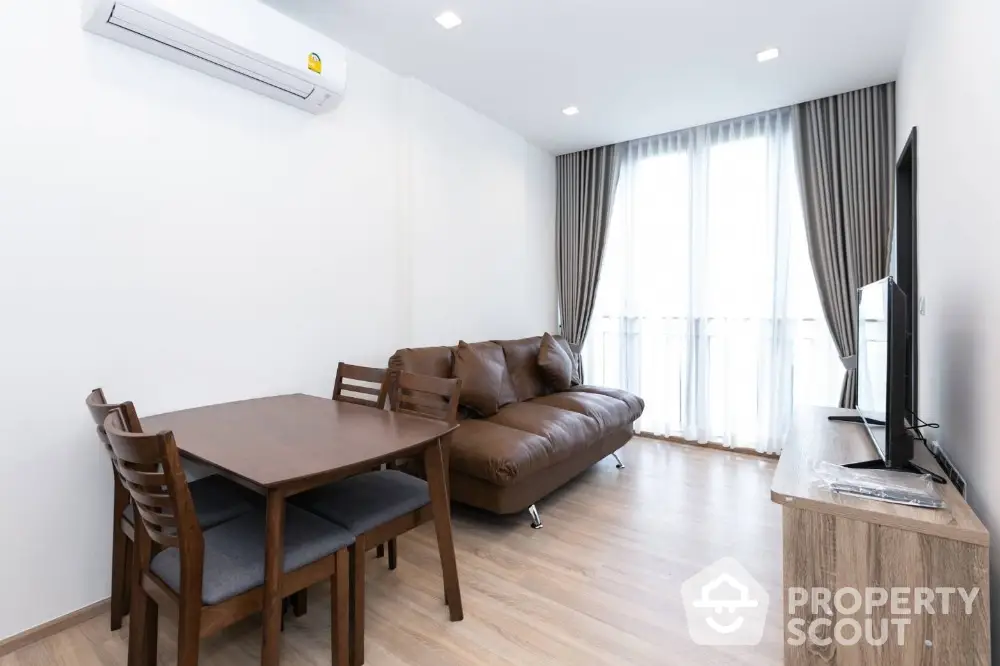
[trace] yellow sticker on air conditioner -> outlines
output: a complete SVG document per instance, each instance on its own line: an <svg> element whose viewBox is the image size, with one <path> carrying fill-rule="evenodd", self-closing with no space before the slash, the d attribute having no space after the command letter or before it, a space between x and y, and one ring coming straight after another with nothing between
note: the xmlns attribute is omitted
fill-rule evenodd
<svg viewBox="0 0 1000 666"><path fill-rule="evenodd" d="M321 59L318 54L314 53L310 53L308 57L308 67L311 71L322 74L322 63Z"/></svg>

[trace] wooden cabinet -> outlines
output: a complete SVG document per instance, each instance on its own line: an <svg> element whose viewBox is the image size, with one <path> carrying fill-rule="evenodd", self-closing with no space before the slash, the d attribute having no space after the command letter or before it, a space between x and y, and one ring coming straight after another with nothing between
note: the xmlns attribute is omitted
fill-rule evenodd
<svg viewBox="0 0 1000 666"><path fill-rule="evenodd" d="M790 666L990 666L989 585L989 534L953 484L938 486L948 506L942 510L922 509L834 494L824 489L814 469L817 462L847 463L878 457L863 425L830 422L826 416L850 411L817 408L800 411L779 463L772 486L772 500L783 508L783 609L785 624L785 665ZM917 464L940 473L938 466L922 446L917 446ZM859 598L863 605L850 613Z"/></svg>

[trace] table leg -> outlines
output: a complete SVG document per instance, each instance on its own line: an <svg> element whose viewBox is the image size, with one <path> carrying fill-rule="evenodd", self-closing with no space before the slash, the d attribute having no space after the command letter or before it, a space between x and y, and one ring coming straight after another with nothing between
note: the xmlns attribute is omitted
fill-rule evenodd
<svg viewBox="0 0 1000 666"><path fill-rule="evenodd" d="M425 470L429 488L446 595L452 621L461 621L464 617L462 605L456 559L453 541L449 502L442 456L441 442L439 440L426 448L424 454Z"/></svg>
<svg viewBox="0 0 1000 666"><path fill-rule="evenodd" d="M285 510L285 498L283 492L277 489L269 489L267 496L265 558L265 575L263 609L263 631L261 659L262 666L278 666L280 651L282 612L281 579L282 575Z"/></svg>

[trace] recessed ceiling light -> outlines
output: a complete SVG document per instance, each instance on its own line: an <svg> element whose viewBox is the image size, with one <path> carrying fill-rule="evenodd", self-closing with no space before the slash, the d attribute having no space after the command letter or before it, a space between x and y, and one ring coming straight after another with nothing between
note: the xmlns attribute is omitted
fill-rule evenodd
<svg viewBox="0 0 1000 666"><path fill-rule="evenodd" d="M570 106L563 109L562 113L567 116L574 116L580 113L578 108L574 106Z"/></svg>
<svg viewBox="0 0 1000 666"><path fill-rule="evenodd" d="M776 48L772 48L759 52L757 55L757 60L761 63L776 59L780 56L780 51Z"/></svg>
<svg viewBox="0 0 1000 666"><path fill-rule="evenodd" d="M462 23L462 19L458 15L451 11L446 11L437 16L435 19L441 26L448 30L452 29L458 26Z"/></svg>

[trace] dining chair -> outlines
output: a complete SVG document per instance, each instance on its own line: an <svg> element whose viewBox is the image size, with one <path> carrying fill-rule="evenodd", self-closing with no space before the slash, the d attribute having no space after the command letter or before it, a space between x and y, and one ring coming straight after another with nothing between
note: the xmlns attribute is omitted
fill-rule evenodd
<svg viewBox="0 0 1000 666"><path fill-rule="evenodd" d="M354 365L340 362L337 371L332 398L333 400L371 407L381 410L385 407L388 390L389 371L385 369ZM396 563L396 542L393 538L389 543L389 569L395 569ZM385 544L377 544L376 558L381 558L385 557Z"/></svg>
<svg viewBox="0 0 1000 666"><path fill-rule="evenodd" d="M97 387L86 397L86 405L97 428L98 436L109 453L112 464L114 489L113 500L112 551L112 585L110 605L110 624L112 632L121 629L123 617L128 614L130 594L134 576L132 572L133 548L135 539L134 524L134 512L128 492L122 484L115 467L115 458L104 430L104 421L114 411L120 411L125 429L130 432L141 432L140 421L132 403L109 404L102 389ZM206 529L217 525L250 511L252 507L249 491L221 476L213 475L194 481L190 485L199 524Z"/></svg>
<svg viewBox="0 0 1000 666"><path fill-rule="evenodd" d="M354 651L353 666L364 664L365 553L374 546L395 539L406 532L433 520L428 484L425 480L395 469L386 469L361 474L302 494L291 499L296 505L344 527L354 535L355 542L350 552L351 570L351 587ZM450 423L456 423L462 380L431 377L393 371L388 381L388 398L392 411L432 418ZM390 569L395 568L395 546L390 552Z"/></svg>
<svg viewBox="0 0 1000 666"><path fill-rule="evenodd" d="M356 365L340 362L337 369L332 397L333 400L374 408L380 410L384 409L387 395L387 386L388 370ZM308 590L303 590L291 599L294 616L302 616L307 612L308 602ZM389 543L390 565L394 569L396 543L394 539ZM385 557L385 545L380 543L377 547L377 558Z"/></svg>
<svg viewBox="0 0 1000 666"><path fill-rule="evenodd" d="M170 431L151 434L129 432L119 410L108 416L103 426L116 460L116 472L131 498L142 527L136 529L135 551L140 583L133 592L129 650L129 666L155 666L159 605L170 607L177 613L177 666L197 666L201 640L263 609L266 515L260 507L208 530L199 525L191 492L182 467L174 436ZM284 527L284 573L279 584L284 598L327 579L331 587L331 650L333 666L347 666L349 655L349 548L355 540L348 531L310 513L287 506ZM151 549L154 543L162 549L154 556Z"/></svg>
<svg viewBox="0 0 1000 666"><path fill-rule="evenodd" d="M384 409L388 391L388 381L389 373L388 369L373 368L339 362L333 392L332 400L373 407L379 410Z"/></svg>

